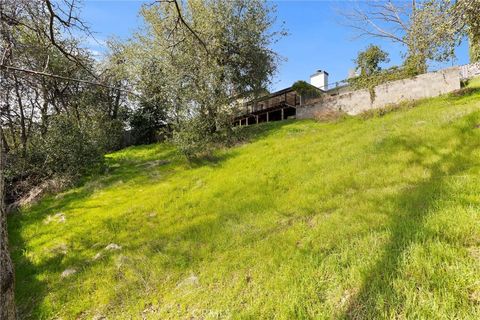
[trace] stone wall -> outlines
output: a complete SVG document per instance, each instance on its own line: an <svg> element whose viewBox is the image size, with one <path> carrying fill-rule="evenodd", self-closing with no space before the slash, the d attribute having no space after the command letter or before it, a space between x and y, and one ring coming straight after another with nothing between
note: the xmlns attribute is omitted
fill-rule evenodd
<svg viewBox="0 0 480 320"><path fill-rule="evenodd" d="M297 108L297 119L315 118L315 114L327 110L336 110L345 112L351 115L355 115L371 109L381 108L391 104L396 104L403 101L414 100L438 96L444 94L460 89L460 72L459 67L454 67L435 72L424 74L411 78L389 82L375 87L375 98L371 102L370 92L366 89L353 91L333 96L326 96L303 106Z"/></svg>
<svg viewBox="0 0 480 320"><path fill-rule="evenodd" d="M460 66L460 74L461 80L465 80L470 79L475 77L480 76L480 62L478 63L474 63L466 65Z"/></svg>

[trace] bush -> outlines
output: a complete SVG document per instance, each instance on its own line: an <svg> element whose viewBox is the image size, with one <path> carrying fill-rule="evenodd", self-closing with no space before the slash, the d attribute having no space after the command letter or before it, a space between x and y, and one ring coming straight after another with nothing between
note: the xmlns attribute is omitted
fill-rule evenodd
<svg viewBox="0 0 480 320"><path fill-rule="evenodd" d="M106 117L101 117L90 125L88 130L90 138L95 144L105 152L115 151L125 147L123 142L123 138L125 130L123 121L119 120L112 120Z"/></svg>
<svg viewBox="0 0 480 320"><path fill-rule="evenodd" d="M401 110L407 110L415 107L421 102L418 100L409 100L398 103L387 105L381 108L372 109L365 111L360 114L361 119L368 119L376 117L381 117L393 112Z"/></svg>
<svg viewBox="0 0 480 320"><path fill-rule="evenodd" d="M213 135L209 133L209 128L206 122L199 117L198 117L181 122L181 124L176 127L173 133L172 140L182 154L183 154L190 160L198 157L211 155L214 147L214 140Z"/></svg>
<svg viewBox="0 0 480 320"><path fill-rule="evenodd" d="M165 118L165 111L163 108L150 104L146 104L134 111L130 118L131 134L132 143L137 145L141 144L148 144L158 142L164 132L167 128Z"/></svg>
<svg viewBox="0 0 480 320"><path fill-rule="evenodd" d="M239 130L233 130L232 125L232 120L235 114L230 110L228 111L223 111L213 114L199 114L193 117L181 120L173 129L172 141L183 154L190 160L202 157L208 157L212 156L214 150L221 147L229 147L239 142L242 138Z"/></svg>
<svg viewBox="0 0 480 320"><path fill-rule="evenodd" d="M39 185L46 180L54 178L75 182L79 177L103 166L103 157L107 145L115 140L104 137L102 131L111 130L110 125L115 125L107 122L104 127L95 122L91 122L89 126L80 126L76 120L71 119L64 115L60 115L50 118L49 130L44 135L34 134L26 151L18 149L12 150L7 154L7 165L5 176L8 202L16 201L34 187Z"/></svg>
<svg viewBox="0 0 480 320"><path fill-rule="evenodd" d="M336 110L329 109L320 111L314 113L314 118L316 121L323 122L333 122L340 121L347 118L348 114L342 111Z"/></svg>
<svg viewBox="0 0 480 320"><path fill-rule="evenodd" d="M44 157L44 163L45 169L49 175L59 174L73 177L77 177L86 173L90 168L97 167L103 163L103 155L105 151L105 140L100 140L102 133L97 132L95 125L82 127L72 120L65 116L56 116L51 122L50 127L46 135L43 137L38 145Z"/></svg>
<svg viewBox="0 0 480 320"><path fill-rule="evenodd" d="M449 94L450 97L459 97L468 96L476 93L480 91L479 88L465 87L462 88L454 91Z"/></svg>

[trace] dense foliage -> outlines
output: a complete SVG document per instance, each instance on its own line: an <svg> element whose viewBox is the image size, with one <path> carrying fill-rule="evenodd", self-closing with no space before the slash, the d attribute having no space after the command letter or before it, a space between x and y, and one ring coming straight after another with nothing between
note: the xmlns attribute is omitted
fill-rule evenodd
<svg viewBox="0 0 480 320"><path fill-rule="evenodd" d="M230 97L256 98L264 91L276 69L277 57L270 49L270 44L282 33L271 31L274 21L274 8L260 0L209 1L161 2L143 6L141 13L147 27L127 43L109 41L109 53L100 61L96 61L62 25L49 35L50 14L46 2L10 2L2 9L6 16L22 24L18 26L2 19L2 47L5 53L2 64L55 75L51 77L27 72L2 70L2 138L8 155L7 190L11 193L7 199L16 198L41 181L59 175L71 178L82 175L99 161L106 151L118 149L127 143L146 144L170 137L188 157L204 154L216 144L230 141L233 132L230 127L236 104ZM133 95L114 88L127 88ZM36 28L20 27L35 24ZM102 83L102 87L87 83ZM88 153L93 159L84 158Z"/></svg>
<svg viewBox="0 0 480 320"><path fill-rule="evenodd" d="M161 106L154 104L141 104L140 107L133 111L129 118L129 124L131 128L130 132L132 141L130 142L137 145L142 144L148 144L160 141L168 135L169 128L166 119L165 111Z"/></svg>
<svg viewBox="0 0 480 320"><path fill-rule="evenodd" d="M356 70L360 71L358 76L353 77L348 80L349 85L354 89L369 89L371 101L375 100L375 92L374 88L379 85L386 82L408 78L413 76L419 74L418 63L415 56L411 56L407 58L403 66L399 67L393 67L382 69L380 65L383 63L388 62L388 54L379 47L375 45L370 45L367 49L359 52L357 57L354 61Z"/></svg>
<svg viewBox="0 0 480 320"><path fill-rule="evenodd" d="M470 58L471 62L480 62L480 0L461 0L457 1L454 7L455 25L464 28L469 38L470 50Z"/></svg>
<svg viewBox="0 0 480 320"><path fill-rule="evenodd" d="M370 76L380 71L381 69L380 64L383 63L389 62L388 53L382 50L379 46L372 44L363 51L359 52L357 57L354 61L356 65L356 70L359 71L362 76Z"/></svg>
<svg viewBox="0 0 480 320"><path fill-rule="evenodd" d="M173 140L188 157L193 157L210 149L209 145L226 137L233 132L230 127L238 100L231 101L233 96L239 99L248 99L257 97L264 91L276 69L277 57L270 49L270 45L281 33L272 31L274 20L273 7L260 0L238 0L232 1L223 0L211 2L195 1L179 2L178 7L170 2L162 2L143 6L141 13L145 21L145 29L137 33L135 38L123 47L124 58L127 62L130 79L134 79L134 85L148 103L143 103L134 114L133 129L140 127L139 119L144 123L152 123L151 129L162 125L156 121L161 120L173 130ZM155 120L151 118L152 112L162 115ZM178 16L180 12L184 23L180 23Z"/></svg>
<svg viewBox="0 0 480 320"><path fill-rule="evenodd" d="M1 117L1 136L7 156L5 175L8 201L16 200L34 186L39 184L46 179L59 176L73 182L77 178L103 161L103 153L120 148L125 119L127 98L125 93L108 87L118 85L117 75L108 70L117 63L107 57L101 64L95 61L88 50L82 48L76 39L60 28L54 26L50 35L50 15L47 3L40 1L23 1L13 2L7 1L2 7L2 18L1 23L2 35L0 46L3 52L1 74L2 89L0 93ZM92 85L88 82L101 83L105 86ZM5 66L17 68L12 70Z"/></svg>
<svg viewBox="0 0 480 320"><path fill-rule="evenodd" d="M292 85L292 89L296 91L296 93L300 95L301 103L302 105L307 99L316 98L317 98L321 96L321 92L319 89L305 81L301 80L298 80L300 81L297 81Z"/></svg>

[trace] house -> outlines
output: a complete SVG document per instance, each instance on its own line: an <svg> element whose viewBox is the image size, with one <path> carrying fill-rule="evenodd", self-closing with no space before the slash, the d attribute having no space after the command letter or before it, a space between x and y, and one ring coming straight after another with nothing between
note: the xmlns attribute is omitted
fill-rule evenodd
<svg viewBox="0 0 480 320"><path fill-rule="evenodd" d="M266 95L255 101L251 101L244 103L240 110L239 115L233 120L234 126L239 126L257 124L263 122L278 121L296 117L296 109L305 103L305 98L300 96L292 87L288 87L279 91ZM318 70L314 74L310 76L310 84L319 90L322 94L335 95L346 89L346 86L336 86L332 89L328 89L328 72L322 70Z"/></svg>

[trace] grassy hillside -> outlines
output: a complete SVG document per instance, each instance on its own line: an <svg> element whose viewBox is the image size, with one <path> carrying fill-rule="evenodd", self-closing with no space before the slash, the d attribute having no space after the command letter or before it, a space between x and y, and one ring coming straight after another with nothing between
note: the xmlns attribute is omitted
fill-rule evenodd
<svg viewBox="0 0 480 320"><path fill-rule="evenodd" d="M252 128L252 142L219 152L214 160L188 164L169 146L162 144L130 148L108 155L109 170L105 175L91 179L83 186L49 198L9 219L11 242L17 275L17 297L22 319L104 319L225 319L389 318L458 319L480 319L480 96L479 92L463 97L444 97L425 101L415 108L367 118L355 117L332 123L317 123L313 121L284 121Z"/></svg>

